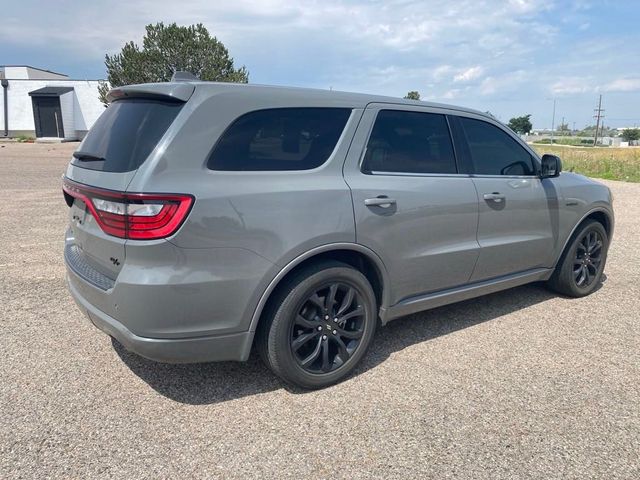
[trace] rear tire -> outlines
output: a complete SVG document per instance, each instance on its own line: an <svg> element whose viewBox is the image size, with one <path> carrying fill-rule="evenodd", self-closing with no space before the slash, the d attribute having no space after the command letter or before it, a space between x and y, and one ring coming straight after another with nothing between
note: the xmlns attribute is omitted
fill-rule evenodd
<svg viewBox="0 0 640 480"><path fill-rule="evenodd" d="M377 322L376 300L371 285L363 274L346 264L335 261L322 261L303 269L292 276L276 292L257 331L257 346L263 360L274 373L290 384L307 389L323 388L342 380L351 373L364 356L373 338Z"/></svg>
<svg viewBox="0 0 640 480"><path fill-rule="evenodd" d="M562 255L551 278L548 282L548 286L553 290L567 296L574 297L582 297L590 294L600 285L602 274L604 270L609 244L607 233L602 224L594 220L588 220L575 232Z"/></svg>

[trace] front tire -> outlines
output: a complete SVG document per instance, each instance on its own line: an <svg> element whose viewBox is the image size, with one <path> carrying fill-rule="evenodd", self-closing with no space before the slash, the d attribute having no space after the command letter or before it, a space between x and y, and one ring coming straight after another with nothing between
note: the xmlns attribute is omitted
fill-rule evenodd
<svg viewBox="0 0 640 480"><path fill-rule="evenodd" d="M609 245L609 241L606 231L600 222L590 220L577 230L564 252L548 284L551 289L570 297L583 297L593 292L600 284L605 265Z"/></svg>
<svg viewBox="0 0 640 480"><path fill-rule="evenodd" d="M324 261L312 265L296 273L277 291L258 332L257 345L262 358L274 373L290 384L307 389L322 388L338 382L350 374L364 356L373 338L377 322L376 301L371 285L363 274L346 264L335 261Z"/></svg>

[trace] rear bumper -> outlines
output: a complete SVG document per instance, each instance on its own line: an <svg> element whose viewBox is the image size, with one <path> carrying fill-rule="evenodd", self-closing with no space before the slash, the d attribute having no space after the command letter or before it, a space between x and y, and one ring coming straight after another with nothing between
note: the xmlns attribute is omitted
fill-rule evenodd
<svg viewBox="0 0 640 480"><path fill-rule="evenodd" d="M73 298L81 310L97 328L114 338L128 350L151 360L168 363L191 363L221 361L246 361L249 355L254 334L250 332L246 332L215 336L170 339L172 338L149 338L139 336L133 333L117 320L98 309L83 297L80 292L75 286L73 280L82 281L78 278L72 279L76 274L68 268L67 273L67 281L69 290Z"/></svg>
<svg viewBox="0 0 640 480"><path fill-rule="evenodd" d="M126 247L126 257L122 255L122 265L117 272L110 272L86 253L69 232L66 239L64 257L67 270L68 287L75 301L96 327L116 339L129 350L152 360L170 363L190 363L216 361L243 361L248 358L254 334L250 331L252 316L274 265L253 252L237 248L182 249L165 240L133 242ZM92 251L103 254L95 245L89 244Z"/></svg>

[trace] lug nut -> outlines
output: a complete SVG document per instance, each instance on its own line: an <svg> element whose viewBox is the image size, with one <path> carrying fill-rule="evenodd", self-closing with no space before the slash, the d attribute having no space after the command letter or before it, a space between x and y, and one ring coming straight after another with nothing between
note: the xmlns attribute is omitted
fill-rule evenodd
<svg viewBox="0 0 640 480"><path fill-rule="evenodd" d="M337 330L333 330L332 332L335 336L337 334Z"/></svg>
<svg viewBox="0 0 640 480"><path fill-rule="evenodd" d="M329 318L329 315L325 315L325 320L329 320L330 316Z"/></svg>
<svg viewBox="0 0 640 480"><path fill-rule="evenodd" d="M322 331L322 326L318 326L317 329L318 331Z"/></svg>
<svg viewBox="0 0 640 480"><path fill-rule="evenodd" d="M327 335L323 335L322 338L322 340L326 340L327 339Z"/></svg>
<svg viewBox="0 0 640 480"><path fill-rule="evenodd" d="M336 319L335 317L333 321L336 323L338 323L338 319L336 316Z"/></svg>

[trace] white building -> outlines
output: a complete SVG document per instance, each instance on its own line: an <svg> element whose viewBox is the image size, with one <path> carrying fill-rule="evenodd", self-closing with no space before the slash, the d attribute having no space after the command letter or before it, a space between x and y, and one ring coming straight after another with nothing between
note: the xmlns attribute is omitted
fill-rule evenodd
<svg viewBox="0 0 640 480"><path fill-rule="evenodd" d="M98 98L98 80L74 80L65 75L25 65L0 65L0 83L2 87L2 94L0 112L0 138L24 135L44 139L73 140L81 140L105 108Z"/></svg>

